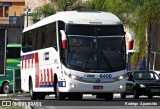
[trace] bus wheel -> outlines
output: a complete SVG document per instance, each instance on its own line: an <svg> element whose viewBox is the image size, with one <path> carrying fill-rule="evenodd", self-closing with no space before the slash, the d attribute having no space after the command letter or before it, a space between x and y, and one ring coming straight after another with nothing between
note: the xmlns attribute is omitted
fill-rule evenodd
<svg viewBox="0 0 160 109"><path fill-rule="evenodd" d="M134 92L133 97L134 95L134 99L139 99L139 96L137 90L135 88Z"/></svg>
<svg viewBox="0 0 160 109"><path fill-rule="evenodd" d="M148 95L148 99L152 99L153 97L153 95Z"/></svg>
<svg viewBox="0 0 160 109"><path fill-rule="evenodd" d="M71 100L82 100L83 96L83 94L78 94L80 93L72 94L71 92L68 96L68 99Z"/></svg>
<svg viewBox="0 0 160 109"><path fill-rule="evenodd" d="M29 87L29 89L31 100L37 100L37 93L35 92L33 92L33 85L32 80L30 80Z"/></svg>
<svg viewBox="0 0 160 109"><path fill-rule="evenodd" d="M108 101L112 101L113 99L113 93L108 93L106 94L105 95L105 100Z"/></svg>
<svg viewBox="0 0 160 109"><path fill-rule="evenodd" d="M6 94L10 93L10 87L8 82L6 82L5 84L4 82L3 89L2 90L4 94Z"/></svg>
<svg viewBox="0 0 160 109"><path fill-rule="evenodd" d="M120 95L122 99L125 99L126 97L126 93L121 93Z"/></svg>
<svg viewBox="0 0 160 109"><path fill-rule="evenodd" d="M58 83L55 85L55 90L56 96L58 100L63 100L67 97L65 93L59 92Z"/></svg>
<svg viewBox="0 0 160 109"><path fill-rule="evenodd" d="M39 99L37 100L44 100L46 95L44 95L40 93L37 98Z"/></svg>

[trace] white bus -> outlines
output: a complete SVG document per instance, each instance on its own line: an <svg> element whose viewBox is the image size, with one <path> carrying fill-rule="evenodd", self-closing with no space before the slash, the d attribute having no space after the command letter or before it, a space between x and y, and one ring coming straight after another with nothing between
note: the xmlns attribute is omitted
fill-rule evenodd
<svg viewBox="0 0 160 109"><path fill-rule="evenodd" d="M92 94L97 95L98 98L103 98L106 100L113 100L113 93L124 92L126 80L125 81L126 65L126 55L125 34L121 20L118 17L111 13L105 12L93 12L71 11L67 11L65 12L60 12L56 14L46 18L27 28L23 30L22 42L21 61L21 86L24 91L29 91L32 99L34 100L39 99L45 99L45 96L50 94L55 93L55 97L60 100L66 99L66 98L75 100L76 99L82 100L83 94Z"/></svg>

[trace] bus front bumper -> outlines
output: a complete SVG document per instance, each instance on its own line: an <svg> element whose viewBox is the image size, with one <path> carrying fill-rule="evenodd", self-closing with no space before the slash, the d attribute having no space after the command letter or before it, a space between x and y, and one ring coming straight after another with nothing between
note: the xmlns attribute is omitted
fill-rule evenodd
<svg viewBox="0 0 160 109"><path fill-rule="evenodd" d="M120 93L125 91L126 86L125 82L127 81L124 79L116 82L108 83L91 83L83 82L72 79L70 79L68 78L65 82L65 87L59 87L59 91L62 92L76 92L89 94L90 93L110 93L108 92L116 93Z"/></svg>

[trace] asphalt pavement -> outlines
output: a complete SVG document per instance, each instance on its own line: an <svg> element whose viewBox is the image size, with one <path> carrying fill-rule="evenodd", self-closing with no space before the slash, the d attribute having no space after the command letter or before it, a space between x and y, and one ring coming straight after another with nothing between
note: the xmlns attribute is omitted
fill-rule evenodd
<svg viewBox="0 0 160 109"><path fill-rule="evenodd" d="M96 97L91 95L84 95L82 100L80 101L76 101L68 100L58 101L55 97L54 95L48 96L47 95L45 100L30 100L29 94L27 93L23 93L21 94L16 94L0 95L0 99L3 98L11 98L19 102L31 102L33 103L38 102L36 103L41 103L42 106L26 106L25 109L159 109L160 107L160 96L156 96L152 99L149 99L145 96L141 96L140 99L133 99L133 96L127 96L127 98L125 99L121 99L119 94L115 94L113 100L114 101L106 101L102 99L96 99ZM145 104L143 107L142 103Z"/></svg>

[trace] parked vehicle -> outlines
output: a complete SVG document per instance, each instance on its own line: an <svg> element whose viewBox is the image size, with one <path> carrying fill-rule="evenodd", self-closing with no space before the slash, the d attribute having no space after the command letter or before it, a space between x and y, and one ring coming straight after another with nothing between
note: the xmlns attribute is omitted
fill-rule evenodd
<svg viewBox="0 0 160 109"><path fill-rule="evenodd" d="M124 99L126 98L126 95L133 95L136 100L137 98L138 100L139 96L143 95L147 95L149 99L151 99L156 95L160 95L160 76L156 73L153 71L131 71L133 72L128 72L127 75L126 80L127 78L126 85L126 91L123 93L121 93L121 98Z"/></svg>
<svg viewBox="0 0 160 109"><path fill-rule="evenodd" d="M21 88L21 82L20 67L20 53L21 45L19 44L7 44L6 49L6 61L4 62L5 66L5 71L4 75L0 75L0 92L5 93L3 94L7 94L13 91L13 90L16 91L22 91Z"/></svg>

